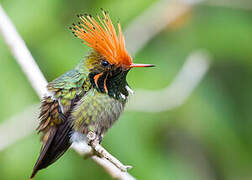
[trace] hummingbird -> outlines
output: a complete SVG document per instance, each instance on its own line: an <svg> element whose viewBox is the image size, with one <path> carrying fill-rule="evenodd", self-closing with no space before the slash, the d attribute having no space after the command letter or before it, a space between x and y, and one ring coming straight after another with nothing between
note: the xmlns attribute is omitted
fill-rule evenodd
<svg viewBox="0 0 252 180"><path fill-rule="evenodd" d="M75 36L82 40L84 44L91 48L89 52L74 69L70 70L54 80L48 83L47 88L49 93L45 95L42 101L40 114L39 118L40 122L37 128L38 133L42 133L41 137L42 145L40 154L37 160L30 178L32 179L38 171L47 167L53 163L65 153L72 143L82 141L87 141L86 137L90 132L95 134L99 143L101 143L105 133L116 122L123 111L129 95L132 91L127 82L126 77L129 71L135 67L152 67L152 64L134 64L130 55L127 51L125 46L125 42L120 23L118 20L117 25L117 32L107 12L102 9L102 16L97 15L94 17L88 14L78 15L79 20L78 24L73 24L70 28Z"/></svg>

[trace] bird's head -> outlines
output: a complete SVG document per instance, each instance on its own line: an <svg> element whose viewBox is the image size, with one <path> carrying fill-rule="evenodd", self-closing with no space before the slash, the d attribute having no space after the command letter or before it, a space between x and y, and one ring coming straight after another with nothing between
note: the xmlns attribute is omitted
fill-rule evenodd
<svg viewBox="0 0 252 180"><path fill-rule="evenodd" d="M126 76L129 70L135 67L150 67L155 66L150 64L134 64L131 57L127 51L125 47L125 43L124 38L121 27L120 22L117 23L118 34L113 24L108 14L103 9L101 18L98 14L95 18L88 14L82 15L77 15L81 21L77 24L73 24L72 30L74 35L79 38L83 40L82 42L94 50L87 56L86 61L86 66L89 71L89 76L91 81L97 89L103 92L110 94L110 89L113 88L119 88L111 86L118 86L122 84L121 86L125 86L126 82Z"/></svg>

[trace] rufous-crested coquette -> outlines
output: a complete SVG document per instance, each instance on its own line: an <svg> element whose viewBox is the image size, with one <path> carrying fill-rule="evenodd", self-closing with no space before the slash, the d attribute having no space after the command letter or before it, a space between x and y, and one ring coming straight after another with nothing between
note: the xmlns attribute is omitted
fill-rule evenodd
<svg viewBox="0 0 252 180"><path fill-rule="evenodd" d="M124 37L122 33L120 22L117 23L118 34L107 13L102 9L102 15L95 18L90 15L78 15L80 21L77 25L75 24L70 28L75 36L81 39L83 43L92 48L92 49L86 56L74 69L67 72L51 82L47 86L49 93L43 98L40 115L40 123L37 130L42 133L41 140L43 143L40 154L32 172L31 180L39 170L47 167L63 155L73 142L79 141L81 137L85 137L89 132L94 132L100 143L106 132L115 122L119 117L123 111L128 97L131 90L126 80L126 76L131 69L135 67L151 67L151 64L133 64L132 59L125 47Z"/></svg>

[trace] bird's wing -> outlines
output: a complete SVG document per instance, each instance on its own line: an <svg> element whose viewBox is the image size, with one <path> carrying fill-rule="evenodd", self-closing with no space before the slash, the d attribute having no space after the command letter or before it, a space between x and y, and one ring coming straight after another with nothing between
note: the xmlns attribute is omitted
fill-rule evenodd
<svg viewBox="0 0 252 180"><path fill-rule="evenodd" d="M33 172L31 177L35 177L34 176L38 170L45 168L54 162L69 148L70 144L69 140L72 127L70 123L67 119L69 115L70 109L74 106L76 99L78 99L80 95L84 93L82 86L85 84L86 77L82 74L78 73L76 70L72 70L61 76L48 84L48 89L52 94L49 96L44 97L41 107L40 118L40 123L37 129L39 133L42 132L41 140L43 143L41 150L40 155L34 167Z"/></svg>
<svg viewBox="0 0 252 180"><path fill-rule="evenodd" d="M42 137L43 137L48 128L56 126L61 124L69 115L70 110L76 101L80 98L89 90L88 85L89 87L89 82L84 74L80 73L76 69L69 71L64 74L51 82L47 84L48 91L52 93L45 97L42 102L40 116L40 123L37 129L38 131L43 133Z"/></svg>
<svg viewBox="0 0 252 180"><path fill-rule="evenodd" d="M62 75L58 78L54 80L47 85L48 90L53 93L54 98L58 99L60 104L63 108L63 113L65 114L69 112L71 105L72 101L83 96L90 88L90 82L88 79L86 74L81 73L77 70L73 70L69 71Z"/></svg>

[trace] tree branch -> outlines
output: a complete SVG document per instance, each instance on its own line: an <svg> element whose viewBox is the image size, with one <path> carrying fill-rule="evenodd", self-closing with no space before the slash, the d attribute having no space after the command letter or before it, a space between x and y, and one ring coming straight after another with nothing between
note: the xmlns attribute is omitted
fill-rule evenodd
<svg viewBox="0 0 252 180"><path fill-rule="evenodd" d="M28 79L30 83L39 97L41 98L47 93L47 89L46 88L47 82L35 61L27 47L25 43L21 37L18 33L15 27L4 11L0 3L0 31L13 56L20 66Z"/></svg>
<svg viewBox="0 0 252 180"><path fill-rule="evenodd" d="M112 177L116 179L129 180L134 180L135 178L128 173L127 172L123 172L108 160L107 159L103 157L99 157L95 155L91 152L92 150L90 146L89 147L86 143L80 142L76 142L72 144L72 148L76 150L77 153L84 157L87 156L89 156L89 154L92 154L92 156L90 158L93 160L107 171ZM98 148L102 148L101 146Z"/></svg>

